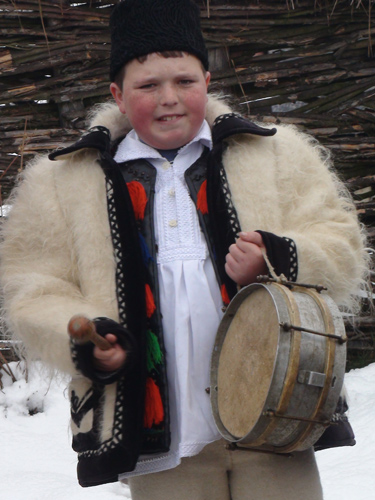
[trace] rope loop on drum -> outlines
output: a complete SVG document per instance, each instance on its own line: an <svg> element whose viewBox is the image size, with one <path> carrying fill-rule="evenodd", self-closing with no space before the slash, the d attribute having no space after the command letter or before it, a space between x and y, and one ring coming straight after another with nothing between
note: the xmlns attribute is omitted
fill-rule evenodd
<svg viewBox="0 0 375 500"><path fill-rule="evenodd" d="M261 249L261 251L267 266L270 274L274 280L278 283L283 284L287 283L288 281L284 274L281 274L279 277L276 273L267 255L266 250L263 246Z"/></svg>
<svg viewBox="0 0 375 500"><path fill-rule="evenodd" d="M315 289L319 293L328 289L322 285L316 285L300 283L289 281L284 274L277 275L267 255L265 248L261 248L261 251L269 271L271 278L268 276L263 276L261 275L257 277L257 281L261 283L274 282L285 286L292 287L297 286L305 288L311 288Z"/></svg>
<svg viewBox="0 0 375 500"><path fill-rule="evenodd" d="M261 283L274 282L289 287L300 286L298 287L314 289L319 293L323 291L327 291L327 287L318 284L316 285L303 283L299 283L290 281L286 278L284 274L277 275L267 255L265 248L261 248L261 251L269 271L271 278L268 276L263 276L261 275L257 277L257 281Z"/></svg>

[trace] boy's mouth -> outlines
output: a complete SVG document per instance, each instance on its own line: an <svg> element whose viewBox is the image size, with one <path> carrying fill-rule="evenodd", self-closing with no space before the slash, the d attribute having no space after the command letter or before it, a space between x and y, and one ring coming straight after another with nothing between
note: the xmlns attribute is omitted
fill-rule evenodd
<svg viewBox="0 0 375 500"><path fill-rule="evenodd" d="M163 116L158 119L160 121L170 121L175 120L181 117L183 115L166 115L168 116Z"/></svg>

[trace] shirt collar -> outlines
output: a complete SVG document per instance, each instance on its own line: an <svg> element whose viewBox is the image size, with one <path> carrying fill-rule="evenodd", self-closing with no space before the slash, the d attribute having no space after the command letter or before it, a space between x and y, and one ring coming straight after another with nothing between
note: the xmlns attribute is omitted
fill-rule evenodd
<svg viewBox="0 0 375 500"><path fill-rule="evenodd" d="M120 143L114 157L115 161L119 163L142 158L145 159L161 159L163 158L158 151L141 141L133 128ZM194 143L198 142L212 150L212 137L210 128L206 120L204 120L197 134L194 139L184 146L180 148L178 154L186 154Z"/></svg>

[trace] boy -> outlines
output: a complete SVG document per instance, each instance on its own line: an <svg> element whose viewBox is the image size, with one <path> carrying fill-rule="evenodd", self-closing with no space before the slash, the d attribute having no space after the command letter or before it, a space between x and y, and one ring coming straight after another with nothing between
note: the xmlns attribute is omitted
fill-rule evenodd
<svg viewBox="0 0 375 500"><path fill-rule="evenodd" d="M324 283L337 302L348 307L365 274L366 259L359 227L351 201L341 193L339 181L326 167L319 147L311 140L289 128L269 129L247 122L214 97L206 98L209 79L207 53L199 26L199 11L191 0L125 0L117 4L112 14L111 91L117 104L106 104L91 121L92 128L77 144L51 154L49 159L39 158L26 171L4 231L1 272L7 322L31 354L72 375L70 390L74 449L79 453L78 476L81 485L88 486L118 480L129 480L133 500L154 499L244 499L249 498L322 499L321 487L312 449L290 457L228 450L215 427L206 388L209 384L210 356L223 307L241 286L253 283L257 275L268 273L261 250L266 251L276 273L301 282ZM94 320L97 330L113 345L107 352L89 345L68 344L66 329L71 316L81 313Z"/></svg>

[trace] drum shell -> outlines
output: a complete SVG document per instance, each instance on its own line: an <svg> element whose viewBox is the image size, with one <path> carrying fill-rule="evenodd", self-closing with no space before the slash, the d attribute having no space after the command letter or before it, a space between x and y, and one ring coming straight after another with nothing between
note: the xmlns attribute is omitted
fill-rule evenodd
<svg viewBox="0 0 375 500"><path fill-rule="evenodd" d="M230 441L253 447L270 448L282 452L307 449L315 443L324 431L336 408L344 378L346 358L346 345L336 340L304 331L286 331L279 324L292 324L324 333L332 333L341 338L345 337L345 329L341 315L334 301L326 294L322 294L300 287L295 287L292 292L284 286L277 284L255 284L247 286L239 292L228 307L218 330L211 363L211 404L217 428L224 438ZM267 334L275 338L274 357L265 376L257 370L258 380L246 379L245 383L249 388L245 395L249 401L249 428L243 425L232 424L232 416L237 411L244 411L241 393L228 398L229 402L227 409L220 401L220 393L228 394L232 387L221 389L221 375L231 372L220 365L240 363L238 359L231 359L231 352L226 350L227 337L265 335L263 331L246 331L246 324L242 333L232 331L236 316L246 305L250 318L253 313L252 308L253 297L262 297L261 302L267 302L269 311L265 310L263 314L275 315L272 332ZM260 385L263 386L264 395L260 397L253 415L251 399L255 399ZM255 365L264 355L262 342L257 352L250 357ZM248 352L240 352L240 357L248 357ZM270 411L287 418L271 416ZM315 423L304 421L304 419L317 421ZM232 389L236 391L237 382ZM242 414L241 419L247 421Z"/></svg>

